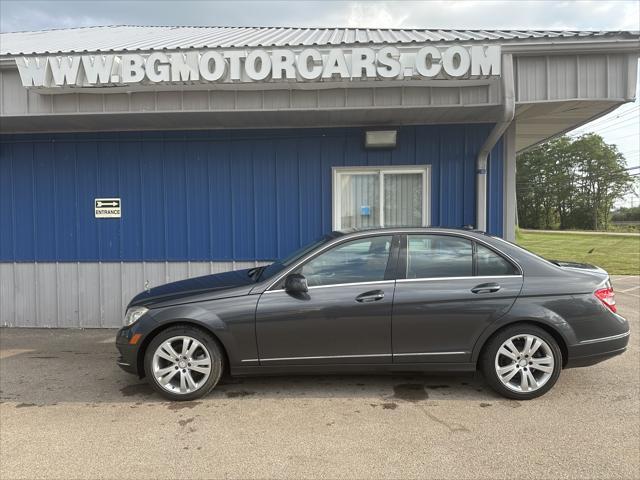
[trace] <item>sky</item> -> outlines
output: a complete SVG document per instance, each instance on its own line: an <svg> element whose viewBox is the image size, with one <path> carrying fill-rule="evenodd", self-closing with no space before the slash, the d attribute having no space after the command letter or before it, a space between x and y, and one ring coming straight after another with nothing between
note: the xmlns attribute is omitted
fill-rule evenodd
<svg viewBox="0 0 640 480"><path fill-rule="evenodd" d="M640 0L595 0L565 1L561 0L511 1L473 0L465 1L336 1L332 0L312 1L243 1L176 1L113 1L105 0L63 1L0 0L0 31L4 32L114 24L147 25L273 26L403 28L506 29L640 30ZM569 133L573 136L588 132L600 133L608 143L616 144L627 160L628 167L640 167L640 103L637 99L635 104L625 104L610 114ZM621 205L640 205L640 195L625 197ZM635 168L632 173L640 172L640 168Z"/></svg>

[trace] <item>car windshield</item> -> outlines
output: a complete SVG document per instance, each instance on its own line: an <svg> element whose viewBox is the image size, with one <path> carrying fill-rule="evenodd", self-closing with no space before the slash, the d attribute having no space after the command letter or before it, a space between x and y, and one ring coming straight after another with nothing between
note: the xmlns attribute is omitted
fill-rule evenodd
<svg viewBox="0 0 640 480"><path fill-rule="evenodd" d="M256 281L267 279L277 274L303 256L335 237L334 235L325 235L311 243L299 248L283 259L277 260L273 263L265 267L260 273Z"/></svg>

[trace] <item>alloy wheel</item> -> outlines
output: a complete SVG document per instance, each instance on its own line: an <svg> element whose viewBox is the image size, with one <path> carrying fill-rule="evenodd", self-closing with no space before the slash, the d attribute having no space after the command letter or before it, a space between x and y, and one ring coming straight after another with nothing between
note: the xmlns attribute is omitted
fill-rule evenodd
<svg viewBox="0 0 640 480"><path fill-rule="evenodd" d="M188 394L196 391L204 385L211 374L212 366L210 353L200 341L190 336L176 336L168 339L159 345L154 353L152 361L152 369L155 379L160 386L167 391L176 394Z"/></svg>
<svg viewBox="0 0 640 480"><path fill-rule="evenodd" d="M504 386L513 391L520 393L526 393L533 392L543 387L550 379L554 371L555 361L552 349L543 339L531 334L515 335L505 341L497 351L495 359L495 369L498 377Z"/></svg>

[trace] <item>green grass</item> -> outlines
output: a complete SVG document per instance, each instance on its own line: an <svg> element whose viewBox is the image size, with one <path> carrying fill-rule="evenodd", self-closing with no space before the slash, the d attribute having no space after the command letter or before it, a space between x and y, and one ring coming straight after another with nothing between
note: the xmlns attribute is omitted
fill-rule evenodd
<svg viewBox="0 0 640 480"><path fill-rule="evenodd" d="M640 237L635 236L602 235L597 233L589 234L524 232L519 231L516 236L516 243L541 256L548 259L590 263L607 270L609 274L640 275Z"/></svg>

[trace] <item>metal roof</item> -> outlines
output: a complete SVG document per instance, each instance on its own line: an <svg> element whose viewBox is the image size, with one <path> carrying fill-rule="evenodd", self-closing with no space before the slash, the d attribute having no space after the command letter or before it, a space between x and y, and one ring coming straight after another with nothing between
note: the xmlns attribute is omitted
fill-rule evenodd
<svg viewBox="0 0 640 480"><path fill-rule="evenodd" d="M300 28L278 27L205 27L183 26L127 26L121 25L38 31L7 33L0 34L0 55L129 51L173 49L206 48L325 46L363 44L394 44L407 45L434 42L492 42L580 40L638 39L638 32L604 31L495 30L388 29L360 28Z"/></svg>

